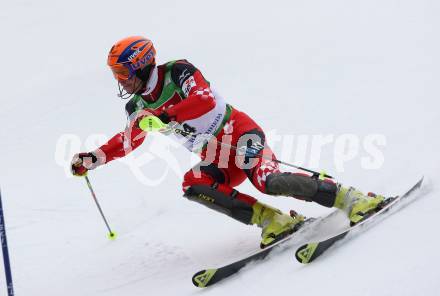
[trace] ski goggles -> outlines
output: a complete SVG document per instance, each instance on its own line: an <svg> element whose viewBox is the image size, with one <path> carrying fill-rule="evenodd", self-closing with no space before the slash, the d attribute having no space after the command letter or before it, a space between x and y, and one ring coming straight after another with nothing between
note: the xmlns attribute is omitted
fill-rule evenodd
<svg viewBox="0 0 440 296"><path fill-rule="evenodd" d="M135 72L130 69L129 65L125 65L121 63L118 63L111 66L110 67L114 77L118 80L121 81L128 80L132 78L135 74Z"/></svg>

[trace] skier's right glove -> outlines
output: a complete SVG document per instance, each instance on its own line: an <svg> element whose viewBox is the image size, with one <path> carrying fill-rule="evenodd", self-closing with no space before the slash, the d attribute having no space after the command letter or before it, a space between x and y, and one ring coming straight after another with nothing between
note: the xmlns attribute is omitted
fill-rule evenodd
<svg viewBox="0 0 440 296"><path fill-rule="evenodd" d="M97 167L99 164L97 156L92 153L88 152L90 153L83 153L75 154L73 157L71 164L71 171L73 175L78 176L86 176L88 171L93 169Z"/></svg>

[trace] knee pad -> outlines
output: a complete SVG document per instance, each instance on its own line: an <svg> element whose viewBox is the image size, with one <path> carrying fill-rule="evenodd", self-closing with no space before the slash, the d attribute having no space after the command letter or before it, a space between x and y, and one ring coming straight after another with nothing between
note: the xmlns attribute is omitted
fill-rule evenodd
<svg viewBox="0 0 440 296"><path fill-rule="evenodd" d="M239 192L234 189L231 195L226 195L225 193L218 191L214 188L210 186L206 185L193 185L188 188L183 196L191 200L200 203L216 211L227 215L245 224L251 224L252 217L253 211L252 205L236 198Z"/></svg>
<svg viewBox="0 0 440 296"><path fill-rule="evenodd" d="M315 195L318 189L318 185L315 179L308 176L301 175L290 173L273 173L266 177L266 193L272 195L295 196L299 196L304 197L308 199Z"/></svg>
<svg viewBox="0 0 440 296"><path fill-rule="evenodd" d="M336 197L337 192L338 188L336 184L332 182L327 181L317 180L318 186L317 192L312 198L313 201L317 203L326 207L333 207L335 203Z"/></svg>
<svg viewBox="0 0 440 296"><path fill-rule="evenodd" d="M266 178L266 193L273 195L278 195L289 196L307 200L308 201L313 201L321 205L328 207L332 207L334 204L336 195L337 187L335 183L326 181L318 180L308 176L290 173L273 173Z"/></svg>

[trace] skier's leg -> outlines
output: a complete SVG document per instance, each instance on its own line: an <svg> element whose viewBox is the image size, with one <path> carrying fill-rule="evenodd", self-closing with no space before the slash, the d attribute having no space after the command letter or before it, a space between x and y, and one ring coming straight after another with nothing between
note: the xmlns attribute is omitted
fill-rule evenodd
<svg viewBox="0 0 440 296"><path fill-rule="evenodd" d="M241 193L229 186L229 183L238 184L244 181L246 177L243 173L234 175L232 180L225 170L218 168L215 164L203 165L199 164L185 174L183 184L184 196L190 200L198 202L210 208L227 215L245 224L252 224L253 206L258 200L248 195Z"/></svg>
<svg viewBox="0 0 440 296"><path fill-rule="evenodd" d="M349 218L352 223L356 223L360 221L366 213L374 209L384 200L383 196L379 195L372 197L367 196L358 190L352 187L344 187L340 184L337 184L330 180L318 180L309 176L289 173L274 173L267 176L266 183L266 191L268 194L290 196L315 202L326 207L334 207L347 212Z"/></svg>
<svg viewBox="0 0 440 296"><path fill-rule="evenodd" d="M255 199L233 189L233 188L241 183L246 179L247 173L238 165L239 161L236 157L236 149L225 150L225 145L214 146L215 157L210 157L206 155L213 152L207 149L202 152L202 159L211 159L214 165L209 166L210 173L205 169L204 173L211 176L211 178L207 177L203 183L200 178L195 178L191 172L186 175L184 185L186 192L186 196L191 199L202 203L219 211L226 208L227 210L223 212L238 220L247 224L255 224L262 228L262 245L265 246L274 242L291 231L304 217L300 215L292 217L283 213L279 210L259 202ZM240 142L240 137L244 132L258 128L257 124L244 113L233 109L231 116L225 126L216 137L218 141L235 146L252 144L251 138L258 138L258 134L247 134ZM246 219L241 219L236 210L236 205L230 199L244 200L245 195L247 200L252 199L252 203L247 203L252 206L252 216L250 220L248 219L250 211L249 207L246 207L248 215ZM214 177L223 175L213 172L213 168L222 172L224 177ZM188 185L199 184L202 183L203 188ZM213 192L213 188L206 187L216 187L216 192ZM260 147L252 147L257 149Z"/></svg>
<svg viewBox="0 0 440 296"><path fill-rule="evenodd" d="M276 195L289 196L308 201L312 201L326 207L333 207L335 203L337 190L338 190L337 184L329 180L318 180L305 174L285 172L276 172L267 176L266 181L266 193L272 195Z"/></svg>
<svg viewBox="0 0 440 296"><path fill-rule="evenodd" d="M377 207L379 203L383 201L384 197L379 195L374 197L369 197L352 187L348 188L336 183L329 179L320 180L304 174L285 172L280 172L275 162L257 158L255 167L249 170L245 170L249 178L256 188L265 193L272 195L276 195L289 196L308 201L312 201L326 207L334 207L346 211L351 222L356 223L362 219L363 215ZM262 152L266 156L273 154L267 145Z"/></svg>
<svg viewBox="0 0 440 296"><path fill-rule="evenodd" d="M250 196L239 192L231 187L229 184L237 185L245 180L246 176L242 170L234 166L232 166L227 169L219 169L216 165L212 164L208 166L198 166L195 171L194 168L185 174L183 186L185 192L184 196L190 200L198 202L210 208L227 215L245 224L255 224L263 229L261 245L263 247L268 245L274 242L293 230L294 226L304 219L301 215L293 218L272 207L259 202L254 198Z"/></svg>
<svg viewBox="0 0 440 296"><path fill-rule="evenodd" d="M265 134L258 126L257 127L242 134L240 138L251 138L254 140L247 143L248 149L252 149L252 153L261 157L249 156L245 157L242 161L243 165L243 170L253 185L261 192L271 195L278 195L289 196L304 200L317 202L317 203L327 207L332 207L335 202L337 188L336 184L328 180L318 180L307 175L287 172L281 172L275 156L271 149L265 142Z"/></svg>
<svg viewBox="0 0 440 296"><path fill-rule="evenodd" d="M280 172L275 156L270 148L265 142L265 135L261 128L251 119L246 115L243 112L240 117L240 123L235 125L240 128L235 129L235 133L241 133L236 145L240 148L245 144L251 153L242 160L242 168L253 185L261 192L271 195L276 195L289 196L308 201L313 201L321 205L328 207L335 207L346 211L351 221L355 223L362 219L362 215L375 208L383 200L383 196L367 197L359 191L353 188L345 188L329 179L321 180L317 179L305 174L285 172ZM245 132L239 127L247 127ZM257 154L264 157L254 157ZM246 139L242 142L240 139Z"/></svg>

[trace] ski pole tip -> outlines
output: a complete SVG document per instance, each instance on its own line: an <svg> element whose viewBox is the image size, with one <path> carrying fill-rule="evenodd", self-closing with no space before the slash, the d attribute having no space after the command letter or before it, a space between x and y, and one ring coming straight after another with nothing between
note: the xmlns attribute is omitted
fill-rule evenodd
<svg viewBox="0 0 440 296"><path fill-rule="evenodd" d="M111 240L115 240L117 238L117 234L116 233L112 231L112 233L111 231L108 235L108 239Z"/></svg>

